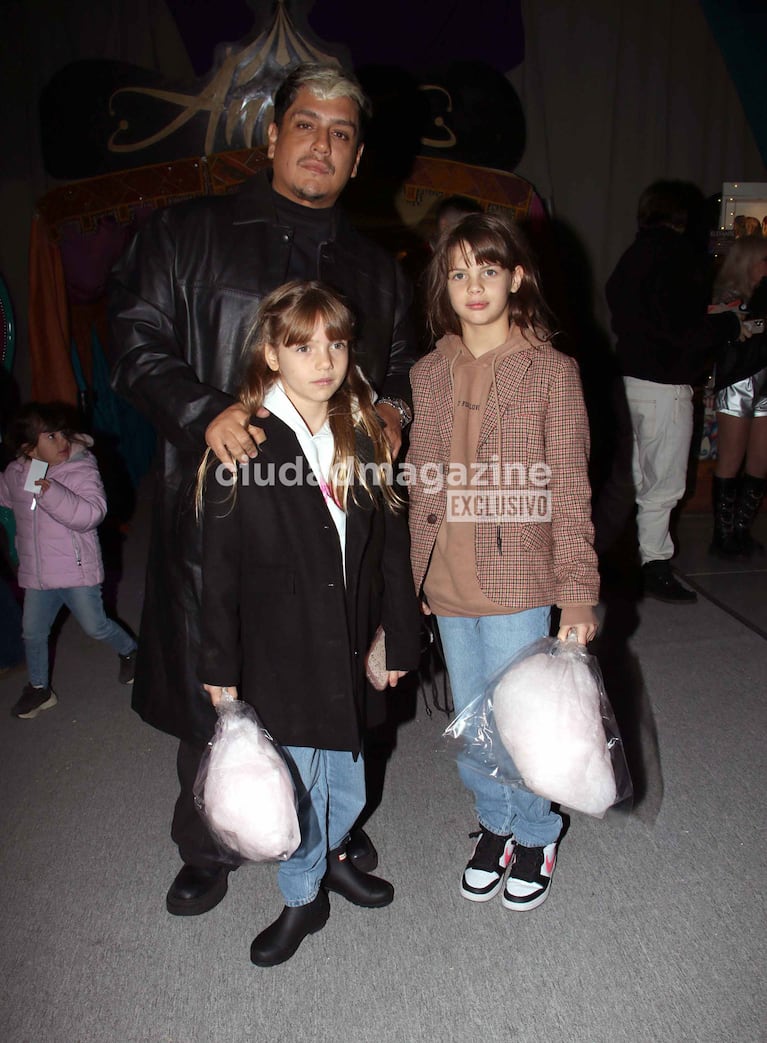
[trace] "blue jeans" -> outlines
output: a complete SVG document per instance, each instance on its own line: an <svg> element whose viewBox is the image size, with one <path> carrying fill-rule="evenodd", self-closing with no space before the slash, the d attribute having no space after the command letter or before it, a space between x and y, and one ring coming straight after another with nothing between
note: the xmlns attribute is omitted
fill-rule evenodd
<svg viewBox="0 0 767 1043"><path fill-rule="evenodd" d="M289 746L281 747L296 784L301 842L296 852L278 867L278 883L288 907L306 905L316 897L327 867L327 852L341 846L366 803L364 763L361 753L355 761L351 752Z"/></svg>
<svg viewBox="0 0 767 1043"><path fill-rule="evenodd" d="M128 655L136 649L136 640L120 626L106 616L103 605L100 585L91 586L41 590L30 588L25 589L23 613L23 635L29 678L32 685L46 687L49 681L49 655L48 642L51 629L62 606L66 606L87 634L98 640L106 640L119 655Z"/></svg>
<svg viewBox="0 0 767 1043"><path fill-rule="evenodd" d="M437 620L448 672L456 714L484 692L487 685L519 650L533 641L548 635L550 620L550 607L540 607L513 614L472 618L438 616ZM557 841L562 827L561 817L551 810L551 802L534 794L522 786L505 785L470 768L459 764L459 774L465 786L474 794L476 811L481 826L500 836L513 835L522 846L539 847Z"/></svg>

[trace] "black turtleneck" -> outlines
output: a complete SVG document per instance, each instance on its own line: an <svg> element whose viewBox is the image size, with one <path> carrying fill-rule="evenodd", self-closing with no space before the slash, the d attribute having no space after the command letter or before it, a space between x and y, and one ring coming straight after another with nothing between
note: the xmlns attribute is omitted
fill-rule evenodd
<svg viewBox="0 0 767 1043"><path fill-rule="evenodd" d="M319 264L320 256L320 248L323 243L335 238L337 211L335 206L326 208L315 208L296 203L278 193L272 189L272 198L279 225L289 226L293 231L291 251L287 271L287 279L318 279L320 274Z"/></svg>

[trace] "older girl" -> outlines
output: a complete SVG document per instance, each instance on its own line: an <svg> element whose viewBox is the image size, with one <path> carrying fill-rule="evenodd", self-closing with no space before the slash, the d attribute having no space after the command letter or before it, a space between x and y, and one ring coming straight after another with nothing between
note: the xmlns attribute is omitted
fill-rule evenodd
<svg viewBox="0 0 767 1043"><path fill-rule="evenodd" d="M426 610L437 616L456 712L483 693L487 684L520 648L549 632L552 603L561 608L560 638L573 629L584 644L595 635L599 577L593 548L588 476L588 427L576 363L553 348L550 322L531 257L519 231L494 215L467 215L440 238L427 273L427 309L437 348L412 368L414 418L408 462L413 465L410 510L413 576ZM503 906L514 911L532 910L547 898L563 821L547 801L524 789L504 785L463 768L460 776L474 796L479 825L476 845L461 879L461 895L473 902L489 901L503 888ZM438 485L432 481L435 465L445 479Z"/></svg>

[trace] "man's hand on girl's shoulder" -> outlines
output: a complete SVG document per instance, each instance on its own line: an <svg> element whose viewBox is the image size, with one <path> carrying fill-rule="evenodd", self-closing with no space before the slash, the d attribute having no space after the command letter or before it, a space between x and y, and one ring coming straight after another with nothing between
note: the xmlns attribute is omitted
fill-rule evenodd
<svg viewBox="0 0 767 1043"><path fill-rule="evenodd" d="M206 429L205 438L206 445L212 450L218 459L234 473L238 462L245 463L258 455L258 445L267 440L263 429L249 423L250 417L244 406L239 403L233 403L212 420ZM268 416L269 412L262 407L257 414L260 418Z"/></svg>

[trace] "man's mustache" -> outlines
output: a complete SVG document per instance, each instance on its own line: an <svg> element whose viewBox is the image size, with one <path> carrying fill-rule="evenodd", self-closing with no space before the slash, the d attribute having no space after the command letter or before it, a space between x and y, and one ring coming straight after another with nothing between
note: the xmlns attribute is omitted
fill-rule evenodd
<svg viewBox="0 0 767 1043"><path fill-rule="evenodd" d="M312 155L302 157L299 161L299 165L302 165L308 162L314 165L318 165L323 167L324 171L331 175L335 173L335 169L333 165Z"/></svg>

